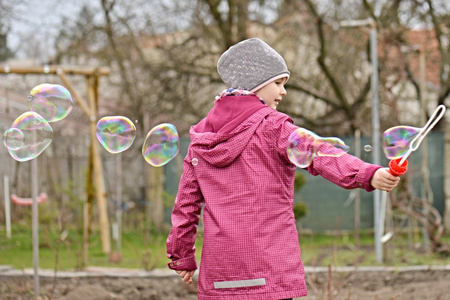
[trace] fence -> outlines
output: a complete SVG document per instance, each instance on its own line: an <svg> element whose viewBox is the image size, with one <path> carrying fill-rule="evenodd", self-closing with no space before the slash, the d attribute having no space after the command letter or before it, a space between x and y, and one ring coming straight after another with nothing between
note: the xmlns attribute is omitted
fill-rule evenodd
<svg viewBox="0 0 450 300"><path fill-rule="evenodd" d="M77 138L57 136L49 148L40 155L39 160L40 192L48 192L50 201L59 203L57 207L62 203L76 199L81 203L85 198L88 161L88 137L84 135ZM302 169L296 170L306 175L306 184L295 195L295 201L303 201L308 204L309 214L301 220L302 227L315 231L336 230L350 230L354 228L354 214L353 203L349 199L352 195L352 190L345 190L327 181L319 176L312 176ZM143 206L148 205L145 201L145 191L144 169L147 165L140 154L141 141L136 140L132 148L120 154L123 159L123 200L130 205L124 216L125 221L135 222L144 211ZM434 205L443 216L445 206L444 193L444 133L435 131L430 133L426 140L428 144L428 159L430 174L430 182L434 198ZM17 193L25 198L30 196L29 185L30 181L29 162L20 163L13 160L9 155L5 147L0 146L0 177L9 176L11 187L11 193ZM185 138L181 140L180 152L176 158L165 166L165 222L170 225L170 213L177 190L182 168L182 162L187 152L189 139ZM110 211L109 217L113 219L116 177L116 157L103 149L102 156L105 173L105 181ZM408 158L409 165L407 174L403 180L411 180L415 192L419 197L424 189L420 177L421 147ZM361 229L373 228L373 194L360 189L361 202L360 213L360 223ZM0 222L4 223L4 188L2 183L0 187L1 202L0 207ZM370 162L372 153L363 152L360 158ZM370 144L369 138L362 138L361 145ZM353 138L344 139L347 145L353 145ZM78 204L76 213L81 214L81 204ZM382 164L387 165L388 160L384 159ZM12 210L17 210L13 205Z"/></svg>
<svg viewBox="0 0 450 300"><path fill-rule="evenodd" d="M341 188L319 176L313 176L303 169L296 170L306 176L306 183L295 195L295 201L307 202L309 214L300 221L303 228L315 231L342 230L354 230L354 201L351 200L356 190L348 190ZM428 164L430 172L430 183L434 198L434 205L443 216L445 203L444 194L444 133L435 131L429 134L424 142L428 142ZM416 195L420 196L424 188L420 177L421 147L412 153L408 159L408 171L403 180L410 180L414 188ZM360 193L360 229L372 229L374 223L373 194L364 190L358 189ZM177 190L179 169L176 164L168 163L166 170L166 190L170 195L175 195ZM187 151L188 140L183 139L181 150L178 156L185 157ZM362 151L361 159L370 163L372 157L372 153ZM361 140L362 147L370 142L370 138L364 136ZM354 145L354 138L343 139L347 145ZM166 211L166 220L170 223L170 206ZM382 165L387 166L388 160L382 158Z"/></svg>

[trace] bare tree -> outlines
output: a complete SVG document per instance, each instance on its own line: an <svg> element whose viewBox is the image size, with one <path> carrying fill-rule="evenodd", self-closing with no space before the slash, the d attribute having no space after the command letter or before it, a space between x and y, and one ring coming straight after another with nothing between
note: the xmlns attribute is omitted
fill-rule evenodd
<svg viewBox="0 0 450 300"><path fill-rule="evenodd" d="M337 26L340 20L373 18L378 26L380 49L380 78L381 122L386 129L399 123L399 94L394 90L399 83L406 81L415 86L417 96L424 92L420 90L417 76L409 67L409 60L400 49L408 43L404 36L415 22L421 22L435 28L440 54L440 84L436 104L444 103L449 93L449 10L444 1L350 1L282 0L276 1L244 0L139 1L138 5L119 0L101 0L101 10L96 12L86 7L76 23L66 27L59 40L61 59L96 60L109 65L115 70L110 80L109 102L114 103L109 109L134 114L142 127L144 118L150 118L149 126L162 122L174 122L182 135L187 133L189 126L203 117L213 104L214 97L224 86L216 71L216 62L221 53L231 45L245 38L255 36L263 38L284 56L291 71L291 78L288 83L288 94L280 109L293 117L298 125L307 127L321 135L348 135L358 128L367 136L370 132L370 82L371 68L368 32L363 29L348 31ZM399 61L394 65L386 52L391 49L397 49ZM92 21L100 15L101 23Z"/></svg>
<svg viewBox="0 0 450 300"><path fill-rule="evenodd" d="M7 44L8 33L10 25L10 18L12 11L12 7L10 3L7 3L7 1L1 0L0 3L0 61L3 61L7 59L12 57L13 55L12 51L9 48Z"/></svg>

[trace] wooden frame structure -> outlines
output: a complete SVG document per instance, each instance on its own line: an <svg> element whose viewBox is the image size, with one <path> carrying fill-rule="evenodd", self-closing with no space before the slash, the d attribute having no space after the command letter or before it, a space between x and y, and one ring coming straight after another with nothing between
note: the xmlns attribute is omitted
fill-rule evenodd
<svg viewBox="0 0 450 300"><path fill-rule="evenodd" d="M101 158L96 140L96 125L98 114L98 82L100 76L108 76L110 72L109 68L101 67L89 67L48 65L32 67L11 67L3 64L0 68L0 74L20 74L24 75L33 74L38 74L42 75L49 74L54 74L58 75L63 84L69 91L72 97L88 118L89 123L90 141L89 168L89 177L87 191L88 197L84 212L83 237L83 262L86 266L88 255L90 221L93 199L97 198L97 205L99 213L99 224L101 235L102 249L104 253L109 254L111 250L110 232L107 207L105 185ZM87 85L87 102L83 99L68 79L66 75L78 75L85 76Z"/></svg>

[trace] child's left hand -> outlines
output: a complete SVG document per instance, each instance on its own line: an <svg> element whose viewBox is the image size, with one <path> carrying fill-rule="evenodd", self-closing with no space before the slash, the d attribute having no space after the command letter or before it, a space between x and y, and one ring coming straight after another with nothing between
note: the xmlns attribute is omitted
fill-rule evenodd
<svg viewBox="0 0 450 300"><path fill-rule="evenodd" d="M379 168L374 174L370 182L373 187L380 190L384 191L389 192L394 188L396 187L400 180L400 178L389 173L389 168Z"/></svg>
<svg viewBox="0 0 450 300"><path fill-rule="evenodd" d="M193 282L192 279L193 276L195 272L195 270L191 271L187 271L183 270L183 271L176 270L176 272L185 283L190 284Z"/></svg>

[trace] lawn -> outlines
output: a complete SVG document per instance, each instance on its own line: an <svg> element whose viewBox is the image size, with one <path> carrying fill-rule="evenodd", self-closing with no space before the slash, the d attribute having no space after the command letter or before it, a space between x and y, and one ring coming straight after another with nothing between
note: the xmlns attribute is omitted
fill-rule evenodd
<svg viewBox="0 0 450 300"><path fill-rule="evenodd" d="M384 246L384 257L385 261L382 265L376 261L373 242L373 233L364 231L360 236L360 246L356 248L353 233L342 233L338 235L314 234L301 234L300 239L303 260L305 266L342 266L357 265L361 266L376 265L400 266L413 265L450 265L450 257L432 253L424 249L420 236L413 239L406 234L397 235ZM94 232L91 235L87 265L145 269L162 268L166 266L167 260L165 252L165 243L168 233L153 233L146 236L139 230L124 230L122 236L121 261L117 263L110 263L107 255L103 254L99 234ZM46 269L70 270L82 268L82 236L75 230L68 230L61 234L49 231L41 227L39 235L40 243L39 267ZM0 265L10 265L18 269L32 268L32 237L31 228L23 226L13 226L12 237L8 239L4 227L0 227ZM202 234L199 233L196 244L198 259L201 255ZM450 244L450 234L443 236L443 243ZM116 242L112 239L112 250L116 249Z"/></svg>

